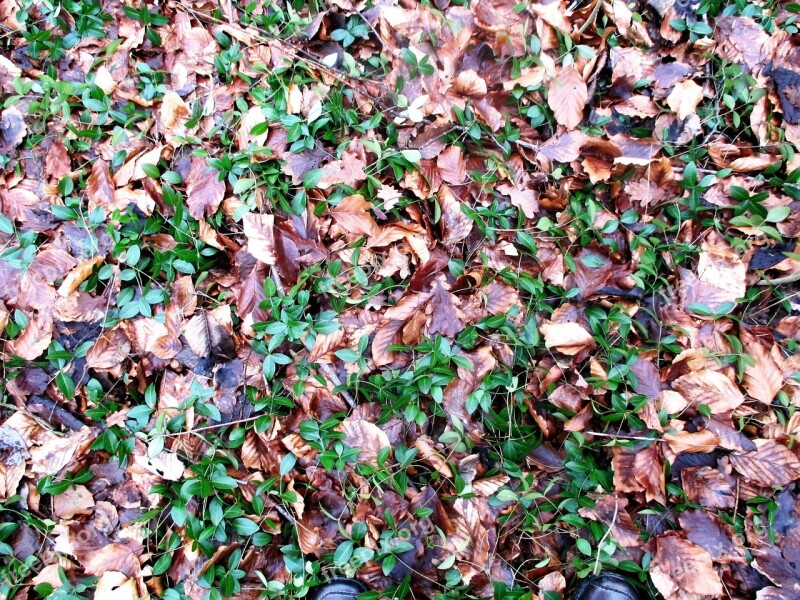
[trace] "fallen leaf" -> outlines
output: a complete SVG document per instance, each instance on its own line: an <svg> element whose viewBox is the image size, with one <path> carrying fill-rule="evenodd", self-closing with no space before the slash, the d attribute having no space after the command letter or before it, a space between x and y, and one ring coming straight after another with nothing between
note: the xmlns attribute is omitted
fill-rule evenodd
<svg viewBox="0 0 800 600"><path fill-rule="evenodd" d="M25 459L28 455L26 443L17 430L7 426L0 426L0 499L4 500L16 494L18 487L25 472Z"/></svg>
<svg viewBox="0 0 800 600"><path fill-rule="evenodd" d="M367 421L362 420L344 419L337 428L345 434L344 442L349 446L360 450L358 458L359 462L366 462L378 467L377 458L379 453L383 448L387 448L391 449L391 444L387 435L376 425Z"/></svg>
<svg viewBox="0 0 800 600"><path fill-rule="evenodd" d="M267 265L275 265L277 261L274 234L274 215L264 214L246 213L243 218L243 227L245 235L248 241L248 252L258 260Z"/></svg>
<svg viewBox="0 0 800 600"><path fill-rule="evenodd" d="M734 453L729 457L731 464L742 476L747 481L765 487L784 487L800 478L800 460L795 453L783 445L774 440L754 440L758 448L754 451Z"/></svg>
<svg viewBox="0 0 800 600"><path fill-rule="evenodd" d="M337 223L343 227L346 232L361 235L372 235L375 233L377 226L370 212L372 205L368 202L360 194L356 194L345 197L336 207L330 209L331 215Z"/></svg>
<svg viewBox="0 0 800 600"><path fill-rule="evenodd" d="M672 384L673 389L679 393L695 406L702 404L708 406L712 414L718 414L730 411L739 407L745 400L744 396L738 388L726 376L718 372L705 369L698 371L694 371L676 379Z"/></svg>
<svg viewBox="0 0 800 600"><path fill-rule="evenodd" d="M666 597L670 597L678 590L683 590L690 593L711 596L720 596L723 592L723 586L718 574L714 568L712 559L706 550L688 541L673 535L659 537L656 541L656 552L651 570L651 579L658 590Z"/></svg>
<svg viewBox="0 0 800 600"><path fill-rule="evenodd" d="M576 323L556 323L545 319L539 328L545 339L545 347L552 348L563 354L572 356L586 349L594 347L595 343L592 335L580 325Z"/></svg>
<svg viewBox="0 0 800 600"><path fill-rule="evenodd" d="M699 104L703 98L703 88L692 80L686 80L675 85L672 91L667 98L667 103L672 111L676 113L679 119L684 119L695 112Z"/></svg>
<svg viewBox="0 0 800 600"><path fill-rule="evenodd" d="M56 516L63 519L71 519L77 515L91 515L95 504L93 496L85 486L81 485L75 485L63 493L53 496L53 509Z"/></svg>
<svg viewBox="0 0 800 600"><path fill-rule="evenodd" d="M212 215L216 212L225 196L225 182L219 180L219 173L209 165L205 158L194 157L192 161L190 170L186 180L186 187L187 203L190 215L194 218L199 220Z"/></svg>
<svg viewBox="0 0 800 600"><path fill-rule="evenodd" d="M574 66L570 66L561 70L550 82L547 101L550 108L553 112L557 122L568 130L575 129L582 120L584 108L588 98L588 90L583 78Z"/></svg>
<svg viewBox="0 0 800 600"><path fill-rule="evenodd" d="M26 360L35 360L49 347L52 340L53 332L53 323L51 314L40 310L28 323L24 330L18 337L7 344L8 353L14 354Z"/></svg>

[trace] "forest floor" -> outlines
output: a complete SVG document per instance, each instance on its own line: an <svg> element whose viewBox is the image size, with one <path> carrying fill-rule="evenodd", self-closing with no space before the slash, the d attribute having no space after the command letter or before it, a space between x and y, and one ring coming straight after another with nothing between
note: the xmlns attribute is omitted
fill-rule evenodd
<svg viewBox="0 0 800 600"><path fill-rule="evenodd" d="M111 600L300 597L333 575L355 576L374 590L364 598L566 599L580 580L603 569L622 572L652 598L795 600L800 597L800 453L794 441L800 429L800 286L800 41L797 4L740 0L554 1L464 0L194 1L0 0L0 572L0 597Z"/></svg>

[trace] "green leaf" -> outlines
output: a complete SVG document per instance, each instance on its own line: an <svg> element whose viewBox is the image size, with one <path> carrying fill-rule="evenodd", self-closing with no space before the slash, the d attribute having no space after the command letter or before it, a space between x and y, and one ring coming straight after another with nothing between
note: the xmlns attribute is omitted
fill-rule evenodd
<svg viewBox="0 0 800 600"><path fill-rule="evenodd" d="M333 560L334 564L338 567L346 566L353 554L354 544L352 540L346 540L339 545L334 553Z"/></svg>
<svg viewBox="0 0 800 600"><path fill-rule="evenodd" d="M337 351L333 354L345 362L350 363L358 361L361 357L358 353L350 349L345 348Z"/></svg>
<svg viewBox="0 0 800 600"><path fill-rule="evenodd" d="M173 261L172 266L178 271L185 274L194 274L196 271L195 267L187 261L181 259L177 259Z"/></svg>
<svg viewBox="0 0 800 600"><path fill-rule="evenodd" d="M776 223L783 221L788 218L791 213L791 209L787 206L779 206L771 208L765 218L765 222Z"/></svg>
<svg viewBox="0 0 800 600"><path fill-rule="evenodd" d="M144 173L149 177L157 179L160 175L160 171L156 165L148 164L142 164L141 167Z"/></svg>
<svg viewBox="0 0 800 600"><path fill-rule="evenodd" d="M509 489L501 489L496 495L497 499L502 502L514 502L518 500L517 494L513 490Z"/></svg>
<svg viewBox="0 0 800 600"><path fill-rule="evenodd" d="M592 552L592 548L590 543L586 539L582 538L578 538L576 541L576 545L579 551L583 554L587 556L591 556Z"/></svg>
<svg viewBox="0 0 800 600"><path fill-rule="evenodd" d="M280 464L279 471L281 476L285 476L293 470L297 461L297 457L291 453L289 453L283 457Z"/></svg>
<svg viewBox="0 0 800 600"><path fill-rule="evenodd" d="M71 377L63 371L60 371L56 377L57 386L67 400L73 399L75 391L75 384Z"/></svg>
<svg viewBox="0 0 800 600"><path fill-rule="evenodd" d="M0 214L0 232L10 235L15 232L15 228L13 224L9 219L4 216Z"/></svg>
<svg viewBox="0 0 800 600"><path fill-rule="evenodd" d="M456 558L456 554L452 553L444 559L438 566L437 569L441 570L445 570L449 569L454 566Z"/></svg>
<svg viewBox="0 0 800 600"><path fill-rule="evenodd" d="M244 517L240 517L233 521L233 528L236 533L243 536L251 536L258 532L259 528L258 524Z"/></svg>

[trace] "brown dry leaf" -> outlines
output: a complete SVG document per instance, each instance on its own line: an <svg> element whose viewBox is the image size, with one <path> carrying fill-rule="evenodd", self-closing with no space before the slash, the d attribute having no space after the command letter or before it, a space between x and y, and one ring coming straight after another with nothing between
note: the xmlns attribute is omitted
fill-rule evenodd
<svg viewBox="0 0 800 600"><path fill-rule="evenodd" d="M502 194L509 196L511 203L522 211L526 218L534 218L538 212L539 208L538 199L538 195L533 189L521 189L512 184L504 183L497 186L496 190Z"/></svg>
<svg viewBox="0 0 800 600"><path fill-rule="evenodd" d="M186 179L186 192L187 198L186 202L189 208L189 212L192 217L199 220L212 215L217 211L225 196L225 182L219 180L219 173L209 165L205 158L194 157L192 161L189 173Z"/></svg>
<svg viewBox="0 0 800 600"><path fill-rule="evenodd" d="M92 525L70 522L65 526L66 530L59 538L56 548L65 553L74 556L81 564L87 574L100 576L109 571L115 571L123 573L129 577L137 577L140 572L139 558L142 554L141 544L132 540L127 544L112 542L104 535L95 529Z"/></svg>
<svg viewBox="0 0 800 600"><path fill-rule="evenodd" d="M774 440L759 439L754 441L758 448L754 451L733 454L729 457L731 464L742 476L747 481L765 487L784 487L800 478L800 460L794 452L785 446Z"/></svg>
<svg viewBox="0 0 800 600"><path fill-rule="evenodd" d="M648 447L637 449L623 448L616 446L613 449L612 467L614 471L614 480L615 490L627 492L645 492L648 502L656 501L666 505L665 486L665 478L657 444L652 444Z"/></svg>
<svg viewBox="0 0 800 600"><path fill-rule="evenodd" d="M448 337L453 337L464 329L464 315L459 306L462 302L446 288L441 278L437 278L432 288L428 310L430 315L428 329L431 335L438 333Z"/></svg>
<svg viewBox="0 0 800 600"><path fill-rule="evenodd" d="M352 187L366 178L364 168L367 166L366 155L363 145L359 142L353 141L350 145L348 149L344 151L340 160L334 160L326 164L322 169L321 177L316 187L323 190L330 188L336 185L344 184Z"/></svg>
<svg viewBox="0 0 800 600"><path fill-rule="evenodd" d="M452 469L447 461L435 448L431 439L425 436L421 436L415 442L415 446L419 452L421 459L429 464L438 472L445 477L449 478L453 477Z"/></svg>
<svg viewBox="0 0 800 600"><path fill-rule="evenodd" d="M675 454L686 453L706 453L714 451L720 443L719 437L709 430L702 430L704 431L694 433L686 431L673 434L667 433L663 435L663 439L667 441L671 449Z"/></svg>
<svg viewBox="0 0 800 600"><path fill-rule="evenodd" d="M246 213L243 218L243 229L248 241L247 249L249 253L258 260L267 265L275 265L277 260L274 233L274 216L269 214L264 214Z"/></svg>
<svg viewBox="0 0 800 600"><path fill-rule="evenodd" d="M723 592L723 587L719 576L714 568L711 555L704 549L688 541L674 535L659 537L656 542L656 552L650 573L654 586L667 598L671 597L676 591L681 590L694 594L713 596L720 596Z"/></svg>
<svg viewBox="0 0 800 600"><path fill-rule="evenodd" d="M724 413L738 408L745 400L744 396L735 384L731 382L729 378L718 372L704 369L689 373L673 381L672 387L695 406L702 404L708 406L712 414Z"/></svg>
<svg viewBox="0 0 800 600"><path fill-rule="evenodd" d="M480 75L473 70L469 69L461 72L453 81L452 87L455 92L461 95L470 97L485 96L488 90L486 82Z"/></svg>
<svg viewBox="0 0 800 600"><path fill-rule="evenodd" d="M218 358L231 360L236 357L236 351L231 331L225 327L225 323L230 323L230 307L224 304L213 311L201 311L186 322L183 328L183 334L189 346L196 355L202 357L214 356Z"/></svg>
<svg viewBox="0 0 800 600"><path fill-rule="evenodd" d="M88 515L92 514L95 504L94 499L90 491L84 485L77 485L69 488L66 492L57 495L53 497L53 510L55 515L63 519L71 519L77 515Z"/></svg>
<svg viewBox="0 0 800 600"><path fill-rule="evenodd" d="M572 356L586 349L594 347L595 343L592 335L577 323L557 323L546 320L538 327L545 339L545 345L548 349L552 348L563 354Z"/></svg>
<svg viewBox="0 0 800 600"><path fill-rule="evenodd" d="M24 330L18 337L7 344L7 349L9 353L16 355L26 360L32 361L39 357L49 346L52 340L53 332L53 324L52 315L46 311L39 311L28 323Z"/></svg>
<svg viewBox="0 0 800 600"><path fill-rule="evenodd" d="M736 501L735 487L736 483L734 477L727 476L715 469L708 467L688 468L681 469L681 478L682 486L689 500L709 509L726 509L734 507Z"/></svg>
<svg viewBox="0 0 800 600"><path fill-rule="evenodd" d="M509 476L502 474L498 474L491 477L483 478L472 482L472 492L478 496L487 497L492 495L496 492L503 486L507 484L510 480Z"/></svg>
<svg viewBox="0 0 800 600"><path fill-rule="evenodd" d="M462 209L463 204L453 193L449 186L442 184L440 187L437 195L442 213L442 222L445 232L444 244L449 246L467 238L473 228L474 223L465 213Z"/></svg>
<svg viewBox="0 0 800 600"><path fill-rule="evenodd" d="M376 231L377 225L369 211L372 209L372 205L364 199L363 195L357 194L345 197L336 207L330 209L330 214L334 219L347 233L351 233L359 235L373 235Z"/></svg>
<svg viewBox="0 0 800 600"><path fill-rule="evenodd" d="M384 448L391 448L391 444L387 435L376 425L367 421L363 420L346 419L339 424L338 429L345 434L344 442L349 446L361 450L357 460L364 462L377 466L377 458L380 451Z"/></svg>
<svg viewBox="0 0 800 600"><path fill-rule="evenodd" d="M584 108L588 98L587 86L578 70L573 65L565 68L554 78L550 81L547 101L558 123L568 130L575 129L582 120Z"/></svg>
<svg viewBox="0 0 800 600"><path fill-rule="evenodd" d="M5 425L0 427L0 500L4 500L15 494L25 471L25 458L29 455L25 441L16 429Z"/></svg>
<svg viewBox="0 0 800 600"><path fill-rule="evenodd" d="M96 257L83 261L74 267L67 275L58 290L58 294L63 297L66 297L73 293L92 273L95 267L99 266L105 259L101 255Z"/></svg>
<svg viewBox="0 0 800 600"><path fill-rule="evenodd" d="M743 383L745 388L752 397L768 405L772 404L775 397L783 386L783 374L772 353L759 338L754 335L747 329L743 327L739 330L744 352L754 359L754 366L746 362Z"/></svg>
<svg viewBox="0 0 800 600"><path fill-rule="evenodd" d="M703 88L692 80L686 80L675 85L672 91L667 98L667 103L672 111L676 113L679 119L684 119L695 112L699 104L703 98Z"/></svg>
<svg viewBox="0 0 800 600"><path fill-rule="evenodd" d="M622 547L636 547L641 545L639 528L635 525L630 515L626 509L629 501L623 497L608 494L597 498L594 508L582 508L577 512L583 517L604 523L609 527L614 538Z"/></svg>
<svg viewBox="0 0 800 600"><path fill-rule="evenodd" d="M537 582L537 586L539 589L538 596L539 600L546 600L553 597L551 593L556 593L560 599L562 592L566 591L566 580L563 574L557 571L550 573Z"/></svg>
<svg viewBox="0 0 800 600"><path fill-rule="evenodd" d="M117 326L102 333L88 351L86 357L86 363L89 368L96 369L110 369L115 367L127 358L131 351L131 345L129 340L120 326Z"/></svg>
<svg viewBox="0 0 800 600"><path fill-rule="evenodd" d="M111 176L108 163L101 159L97 159L92 166L92 171L86 182L86 192L88 200L88 205L90 210L100 207L106 215L118 208L124 208L115 201L115 186L114 181Z"/></svg>
<svg viewBox="0 0 800 600"><path fill-rule="evenodd" d="M436 163L437 167L444 182L453 185L460 185L464 183L467 175L466 170L466 166L461 148L457 146L449 146L442 151L437 158Z"/></svg>

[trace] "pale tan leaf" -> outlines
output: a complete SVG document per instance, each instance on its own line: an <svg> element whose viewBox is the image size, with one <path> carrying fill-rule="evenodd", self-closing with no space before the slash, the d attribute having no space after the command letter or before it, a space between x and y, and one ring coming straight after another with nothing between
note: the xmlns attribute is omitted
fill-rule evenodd
<svg viewBox="0 0 800 600"><path fill-rule="evenodd" d="M337 185L344 184L352 187L366 178L366 173L363 171L367 164L365 151L363 145L359 142L351 142L349 148L343 152L341 159L331 161L322 167L322 172L321 177L316 187L324 190Z"/></svg>
<svg viewBox="0 0 800 600"><path fill-rule="evenodd" d="M573 65L561 70L557 76L550 81L548 92L548 103L558 123L569 130L575 129L582 120L584 108L588 95L587 87L581 75Z"/></svg>
<svg viewBox="0 0 800 600"><path fill-rule="evenodd" d="M684 119L695 112L699 104L703 98L703 88L692 80L686 80L675 85L672 91L667 98L667 103L672 111L676 113L679 119Z"/></svg>
<svg viewBox="0 0 800 600"><path fill-rule="evenodd" d="M106 571L101 576L96 585L93 598L96 600L137 600L140 596L135 579L127 577L125 574L117 571Z"/></svg>
<svg viewBox="0 0 800 600"><path fill-rule="evenodd" d="M445 477L449 478L453 477L452 469L446 460L435 448L431 439L425 436L420 436L415 442L415 446L419 452L420 458L431 465L435 470Z"/></svg>
<svg viewBox="0 0 800 600"><path fill-rule="evenodd" d="M462 203L453 193L449 186L442 184L437 195L442 212L442 222L445 232L444 244L449 246L467 238L473 227L473 221L466 215L462 209Z"/></svg>
<svg viewBox="0 0 800 600"><path fill-rule="evenodd" d="M275 265L277 259L276 254L274 232L274 216L270 214L264 214L246 213L243 218L243 226L245 235L248 241L247 249L250 254L258 260L268 265Z"/></svg>
<svg viewBox="0 0 800 600"><path fill-rule="evenodd" d="M459 73L453 82L452 86L454 91L459 94L465 96L484 96L487 92L487 86L486 82L478 73L471 69L469 69Z"/></svg>
<svg viewBox="0 0 800 600"><path fill-rule="evenodd" d="M667 441L672 451L677 454L684 453L708 453L714 451L718 446L720 441L717 435L707 429L700 432L692 432L684 431L672 434L670 433L663 434L663 439Z"/></svg>
<svg viewBox="0 0 800 600"><path fill-rule="evenodd" d="M546 319L540 326L540 330L545 339L545 344L547 348L553 348L563 354L570 355L574 355L585 349L594 347L595 342L591 334L577 323L555 323Z"/></svg>
<svg viewBox="0 0 800 600"><path fill-rule="evenodd" d="M521 189L512 184L504 183L497 186L496 189L500 193L510 197L511 203L522 211L526 218L534 218L538 212L539 208L538 203L538 194L533 189Z"/></svg>
<svg viewBox="0 0 800 600"><path fill-rule="evenodd" d="M64 493L53 496L53 510L56 516L63 519L71 519L77 515L88 515L92 514L95 504L93 496L85 486L81 485L77 485L68 489Z"/></svg>
<svg viewBox="0 0 800 600"><path fill-rule="evenodd" d="M92 166L92 171L86 182L86 191L88 202L88 206L90 210L100 207L106 215L107 215L116 208L121 208L115 201L115 185L111 176L108 163L101 159L97 159Z"/></svg>
<svg viewBox="0 0 800 600"><path fill-rule="evenodd" d="M510 478L504 474L498 474L493 476L480 479L472 482L472 490L477 496L488 497L492 495L496 492L503 486L509 482Z"/></svg>

